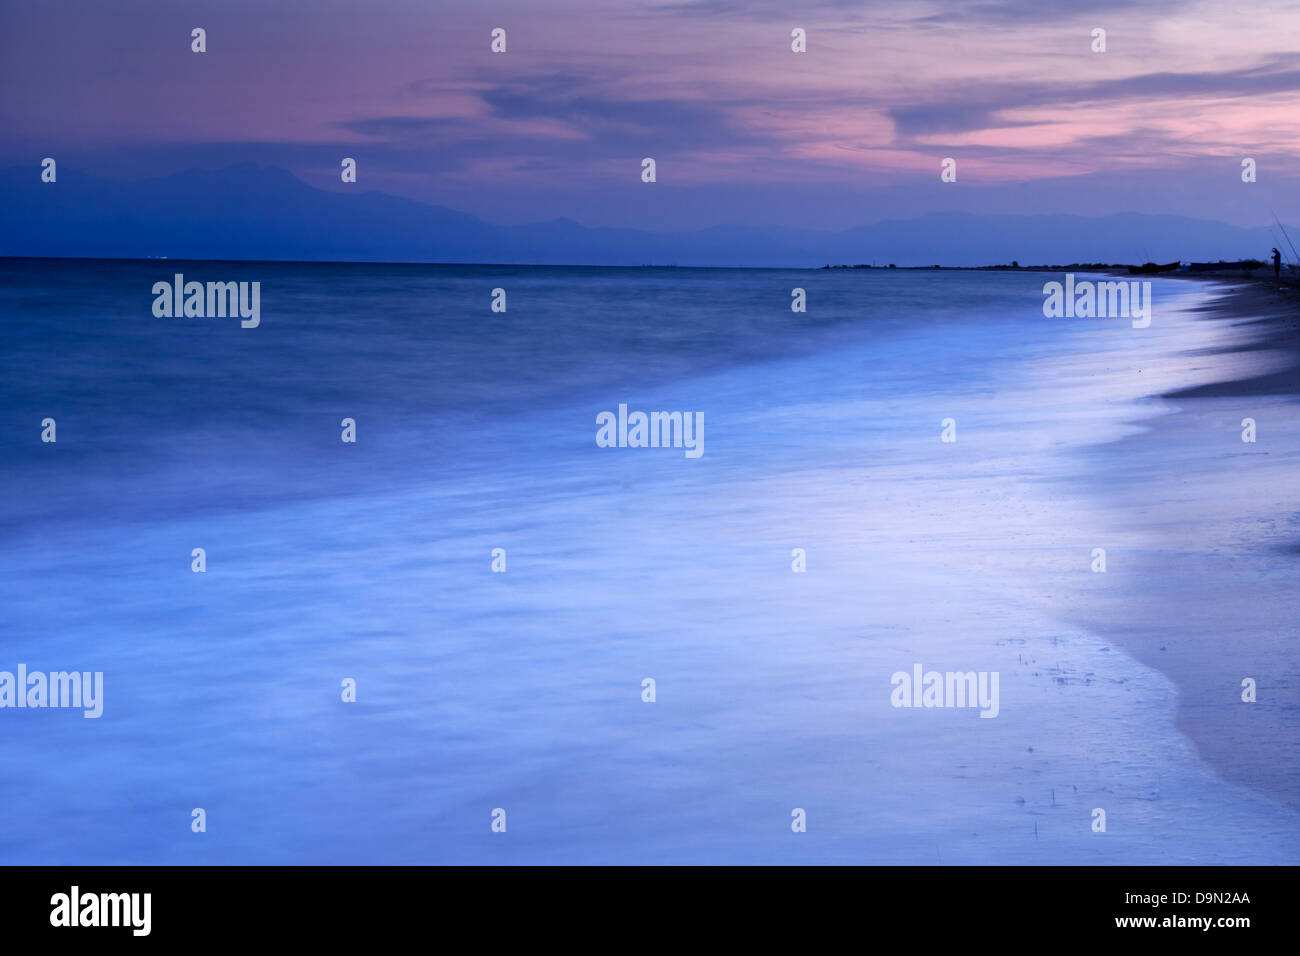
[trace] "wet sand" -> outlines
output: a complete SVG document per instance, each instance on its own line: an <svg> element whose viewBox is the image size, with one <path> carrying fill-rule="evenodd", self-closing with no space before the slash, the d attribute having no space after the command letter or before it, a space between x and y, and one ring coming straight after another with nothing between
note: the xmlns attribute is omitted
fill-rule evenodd
<svg viewBox="0 0 1300 956"><path fill-rule="evenodd" d="M1214 383L1170 393L1167 398L1235 397L1242 396L1279 396L1300 397L1300 288L1287 285L1275 286L1272 281L1254 280L1231 284L1231 290L1221 299L1203 310L1210 317L1235 321L1244 338L1231 349L1238 353L1261 351L1274 352L1279 358L1290 357L1284 367L1275 372Z"/></svg>
<svg viewBox="0 0 1300 956"><path fill-rule="evenodd" d="M1098 589L1075 610L1074 618L1094 633L1113 640L1138 660L1165 673L1179 688L1177 725L1221 777L1297 807L1300 803L1300 680L1300 514L1296 501L1300 478L1300 290L1247 281L1223 284L1224 295L1198 312L1224 327L1223 346L1186 354L1189 362L1213 354L1213 368L1240 368L1233 377L1163 394L1172 412L1147 423L1143 431L1110 444L1103 479L1133 547L1110 553L1110 587ZM1243 679L1256 681L1258 701L1242 702ZM1182 476L1177 484L1151 482L1146 476L1169 473L1171 468ZM1256 442L1242 441L1243 420L1256 422Z"/></svg>

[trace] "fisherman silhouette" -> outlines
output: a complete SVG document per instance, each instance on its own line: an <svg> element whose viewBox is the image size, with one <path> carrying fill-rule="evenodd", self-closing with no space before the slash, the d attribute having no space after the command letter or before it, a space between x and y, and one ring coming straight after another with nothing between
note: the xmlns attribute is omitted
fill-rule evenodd
<svg viewBox="0 0 1300 956"><path fill-rule="evenodd" d="M1281 256L1279 251L1275 246L1272 250L1272 257L1275 276L1275 281L1280 281L1280 270Z"/></svg>

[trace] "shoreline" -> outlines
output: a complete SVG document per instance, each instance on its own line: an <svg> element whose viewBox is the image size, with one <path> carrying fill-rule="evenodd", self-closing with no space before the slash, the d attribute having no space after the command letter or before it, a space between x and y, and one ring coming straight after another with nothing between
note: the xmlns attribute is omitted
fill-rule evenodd
<svg viewBox="0 0 1300 956"><path fill-rule="evenodd" d="M1244 374L1151 396L1173 413L1136 422L1143 431L1110 444L1105 484L1129 533L1142 540L1131 552L1118 554L1123 586L1093 593L1090 605L1075 607L1072 617L1093 633L1115 641L1140 663L1166 675L1178 689L1176 725L1220 777L1293 807L1300 807L1300 771L1296 759L1295 714L1300 705L1295 629L1284 609L1300 606L1300 516L1287 492L1294 489L1300 434L1300 291L1249 280L1225 283L1221 296L1188 312L1224 324L1236 340L1197 354L1249 359L1267 354L1277 370ZM1147 477L1173 465L1182 480L1152 488ZM1255 703L1242 702L1242 680L1255 680L1258 697ZM1257 422L1256 442L1245 443L1240 436L1246 417Z"/></svg>
<svg viewBox="0 0 1300 956"><path fill-rule="evenodd" d="M1300 289L1284 283L1277 287L1270 281L1246 279L1234 280L1212 279L1208 280L1190 276L1169 276L1187 281L1215 281L1229 285L1221 298L1196 310L1211 318L1237 320L1250 336L1244 341L1222 350L1220 354L1274 351L1291 356L1289 365L1279 371L1219 382L1171 392L1162 397L1171 399L1279 395L1300 397Z"/></svg>
<svg viewBox="0 0 1300 956"><path fill-rule="evenodd" d="M1063 264L899 265L893 264L753 265L650 263L611 264L607 263L571 262L564 263L489 261L464 262L451 260L415 259L314 258L302 259L165 256L98 256L0 255L1 264L50 263L129 263L206 266L220 265L315 266L415 267L509 269L580 269L784 272L948 272L1051 273L1073 272L1122 277L1130 280L1173 279L1251 284L1270 287L1275 283L1267 278L1267 264L1251 272L1228 268L1223 271L1131 273L1129 264L1072 262ZM1300 266L1288 264L1281 280L1282 286L1300 290Z"/></svg>

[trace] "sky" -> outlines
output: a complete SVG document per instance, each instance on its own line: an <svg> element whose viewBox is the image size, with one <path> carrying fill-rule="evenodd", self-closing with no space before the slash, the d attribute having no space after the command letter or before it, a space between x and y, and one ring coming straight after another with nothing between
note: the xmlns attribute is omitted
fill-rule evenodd
<svg viewBox="0 0 1300 956"><path fill-rule="evenodd" d="M732 0L210 0L0 0L0 166L38 165L43 156L98 178L134 179L247 162L278 166L319 188L341 190L340 159L357 159L358 186L439 204L506 225L567 217L585 225L675 230L729 224L835 229L934 212L1104 214L1134 212L1193 215L1250 227L1300 219L1300 2L1072 2L1017 0L955 3ZM192 28L207 30L207 53L190 52ZM642 158L656 158L657 183L641 183ZM1258 182L1240 181L1244 157L1256 159ZM957 160L957 182L940 182L940 163ZM491 30L506 29L506 53L491 52ZM807 53L790 50L794 28L807 31ZM1092 52L1094 28L1106 30L1106 52Z"/></svg>

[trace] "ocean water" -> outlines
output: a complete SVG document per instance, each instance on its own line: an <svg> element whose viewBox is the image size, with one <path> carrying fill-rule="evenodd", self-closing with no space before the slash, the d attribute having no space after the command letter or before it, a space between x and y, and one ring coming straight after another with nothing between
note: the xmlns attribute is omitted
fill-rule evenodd
<svg viewBox="0 0 1300 956"><path fill-rule="evenodd" d="M1210 292L1157 278L1153 327L1135 331L1125 319L1045 320L1041 274L476 267L0 260L0 608L0 670L104 672L103 717L56 709L0 709L0 861L15 863L1296 863L1297 812L1216 774L1175 726L1176 689L1165 676L1069 620L1095 589L1124 587L1124 572L1090 573L1090 548L1124 533L1107 493L1108 448L1169 411L1154 395L1213 373L1216 359L1179 360L1227 333L1188 312ZM234 318L155 318L151 286L179 272L194 281L261 281L261 326L244 330ZM894 708L890 676L913 668L999 673L999 715L984 720L974 708ZM703 450L597 447L598 413L631 408L703 413ZM807 289L808 312L790 311L792 288ZM57 420L57 443L40 441L42 419ZM507 290L507 312L490 311L493 288ZM356 420L357 442L341 442L341 419ZM492 549L506 549L507 571L492 573ZM195 547L206 549L207 572L190 571ZM1092 832L1093 809L1106 810L1107 832ZM191 831L193 809L206 811L207 832ZM957 442L940 441L945 418L956 421ZM807 832L791 832L794 809L806 812ZM792 572L793 549L806 552L807 572ZM356 681L356 702L340 699L344 679Z"/></svg>

